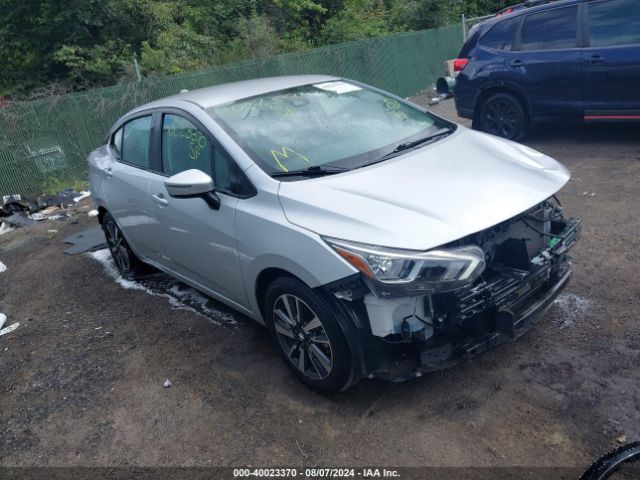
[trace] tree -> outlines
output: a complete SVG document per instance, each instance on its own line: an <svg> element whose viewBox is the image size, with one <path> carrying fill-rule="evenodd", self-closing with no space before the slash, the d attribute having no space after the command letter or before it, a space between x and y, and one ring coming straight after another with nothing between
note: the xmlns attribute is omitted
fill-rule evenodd
<svg viewBox="0 0 640 480"><path fill-rule="evenodd" d="M389 15L386 7L382 0L347 0L342 10L327 21L322 30L321 35L321 40L325 43L335 43L370 37L386 35L394 32L394 28L389 21Z"/></svg>

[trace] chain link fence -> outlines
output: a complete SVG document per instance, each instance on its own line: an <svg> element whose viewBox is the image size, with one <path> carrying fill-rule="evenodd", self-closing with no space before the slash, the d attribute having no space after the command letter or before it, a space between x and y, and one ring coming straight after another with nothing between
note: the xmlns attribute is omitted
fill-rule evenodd
<svg viewBox="0 0 640 480"><path fill-rule="evenodd" d="M330 46L299 52L280 55L263 60L215 67L200 71L164 77L148 77L139 82L119 84L115 86L28 102L18 102L0 108L0 194L37 194L87 179L86 157L90 151L104 143L105 135L114 122L123 114L138 105L177 93L182 89L195 89L217 84L253 78L297 74L331 74L362 81L404 96L412 95L428 87L443 73L445 60L455 58L461 45L462 36L460 24L437 29L406 33Z"/></svg>
<svg viewBox="0 0 640 480"><path fill-rule="evenodd" d="M462 32L463 40L466 41L469 37L471 30L474 26L479 24L491 18L495 18L495 14L483 16L478 17L468 18L464 14L461 16Z"/></svg>

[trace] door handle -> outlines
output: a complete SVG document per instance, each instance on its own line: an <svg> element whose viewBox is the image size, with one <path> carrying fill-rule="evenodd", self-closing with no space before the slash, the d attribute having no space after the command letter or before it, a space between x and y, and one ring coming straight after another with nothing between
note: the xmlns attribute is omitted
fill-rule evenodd
<svg viewBox="0 0 640 480"><path fill-rule="evenodd" d="M522 60L518 59L514 59L509 62L509 65L513 67L517 67L524 66L524 62Z"/></svg>
<svg viewBox="0 0 640 480"><path fill-rule="evenodd" d="M106 167L104 170L105 175L107 178L111 178L113 176L113 172L111 167Z"/></svg>
<svg viewBox="0 0 640 480"><path fill-rule="evenodd" d="M152 197L156 203L162 206L168 206L169 204L168 200L164 199L162 194L157 194L159 195L152 195Z"/></svg>
<svg viewBox="0 0 640 480"><path fill-rule="evenodd" d="M605 60L602 56L598 55L591 55L593 56L584 59L585 62L588 63L592 64L603 63Z"/></svg>

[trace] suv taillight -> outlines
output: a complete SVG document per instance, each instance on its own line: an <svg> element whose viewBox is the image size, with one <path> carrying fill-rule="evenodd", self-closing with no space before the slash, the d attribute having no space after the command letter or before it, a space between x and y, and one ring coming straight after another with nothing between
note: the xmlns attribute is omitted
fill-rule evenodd
<svg viewBox="0 0 640 480"><path fill-rule="evenodd" d="M466 67L469 62L470 61L466 58L463 58L459 59L455 59L453 64L454 70L454 72L458 72L462 71Z"/></svg>

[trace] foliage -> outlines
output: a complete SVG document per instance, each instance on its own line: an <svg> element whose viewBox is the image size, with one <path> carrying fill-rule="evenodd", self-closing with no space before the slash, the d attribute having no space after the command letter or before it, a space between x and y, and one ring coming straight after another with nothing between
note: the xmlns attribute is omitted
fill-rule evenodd
<svg viewBox="0 0 640 480"><path fill-rule="evenodd" d="M399 30L389 21L389 14L386 6L382 0L346 0L343 9L327 21L322 29L321 39L326 43L335 43L348 41L362 38L380 36L392 33Z"/></svg>
<svg viewBox="0 0 640 480"><path fill-rule="evenodd" d="M143 75L179 73L212 65L268 56L279 53L403 31L436 27L458 20L461 13L473 16L493 12L509 3L504 0L179 0L175 2L155 0L0 0L3 21L0 25L0 61L3 66L0 76L0 95L19 95L53 84L58 88L79 89L112 84L134 75L133 58L138 58Z"/></svg>

